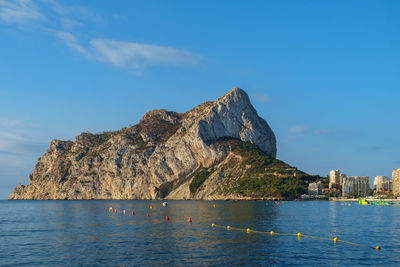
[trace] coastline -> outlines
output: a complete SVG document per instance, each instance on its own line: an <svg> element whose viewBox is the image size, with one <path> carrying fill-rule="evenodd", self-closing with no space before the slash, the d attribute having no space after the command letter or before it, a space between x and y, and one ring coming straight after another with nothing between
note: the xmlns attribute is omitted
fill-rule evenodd
<svg viewBox="0 0 400 267"><path fill-rule="evenodd" d="M366 199L368 201L377 201L382 200L386 202L400 202L400 199L393 199L379 198L373 199L367 198L363 197L365 198L359 198L362 199ZM344 202L356 202L360 199L356 198L358 199L352 198L352 199L334 198L329 198L329 201Z"/></svg>
<svg viewBox="0 0 400 267"><path fill-rule="evenodd" d="M276 197L264 198L248 198L241 198L207 199L0 199L1 200L5 200L9 201L16 200L36 200L43 201L49 200L74 201L90 200L111 201L126 201L137 200L160 201L181 201L179 200L185 201L189 200L196 201L200 200L209 201L322 201L345 202L357 202L360 200L357 198L346 199L344 198L336 198L332 197L328 199L329 198L319 199L289 199ZM359 198L361 199L365 199L368 201L377 201L382 200L386 202L400 202L400 199L387 199L383 198L377 199L373 199Z"/></svg>

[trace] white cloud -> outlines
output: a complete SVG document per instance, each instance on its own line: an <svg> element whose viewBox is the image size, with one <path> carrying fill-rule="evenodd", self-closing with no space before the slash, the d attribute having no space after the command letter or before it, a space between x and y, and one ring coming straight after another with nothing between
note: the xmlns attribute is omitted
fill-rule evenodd
<svg viewBox="0 0 400 267"><path fill-rule="evenodd" d="M20 168L20 167L25 165L27 160L31 161L44 151L47 146L47 144L41 140L39 140L36 132L39 130L38 126L33 124L24 122L22 121L5 118L0 118L0 164L7 166L12 166Z"/></svg>
<svg viewBox="0 0 400 267"><path fill-rule="evenodd" d="M294 126L290 128L289 127L289 132L292 133L300 133L305 132L307 128L303 125L296 125Z"/></svg>
<svg viewBox="0 0 400 267"><path fill-rule="evenodd" d="M93 13L87 8L83 6L77 5L63 5L58 2L59 1L53 0L40 0L43 2L55 13L60 16L64 18L67 16L79 17L82 18L89 19L93 21L102 21L102 18L98 15Z"/></svg>
<svg viewBox="0 0 400 267"><path fill-rule="evenodd" d="M21 152L21 147L18 146L18 144L30 142L29 138L25 137L25 132L33 130L31 129L37 127L32 124L22 122L22 121L5 118L0 118L0 151L12 153Z"/></svg>
<svg viewBox="0 0 400 267"><path fill-rule="evenodd" d="M138 43L101 39L95 39L90 42L97 60L111 64L117 67L139 69L149 65L163 64L172 65L181 65L194 64L198 62L200 58L189 53L189 52L177 49L172 47Z"/></svg>
<svg viewBox="0 0 400 267"><path fill-rule="evenodd" d="M43 2L49 6L53 11L59 15L67 15L69 12L69 8L62 5L57 2L58 1L52 0L42 0L42 2Z"/></svg>
<svg viewBox="0 0 400 267"><path fill-rule="evenodd" d="M0 198L6 199L8 195L17 184L20 183L26 184L27 178L29 174L32 170L37 159L41 155L45 152L48 146L47 140L40 136L42 129L37 125L18 120L2 117L0 117Z"/></svg>
<svg viewBox="0 0 400 267"><path fill-rule="evenodd" d="M151 65L186 65L195 64L200 61L201 58L186 51L180 50L172 47L138 43L101 39L94 39L90 41L90 44L87 48L80 44L80 43L74 35L69 32L56 32L56 36L62 40L68 46L79 53L90 59L110 64L114 66L127 69L137 71Z"/></svg>
<svg viewBox="0 0 400 267"><path fill-rule="evenodd" d="M74 50L85 56L90 58L91 56L89 51L79 43L75 36L68 32L64 32L60 31L61 32L56 32L56 36L65 42L65 44Z"/></svg>
<svg viewBox="0 0 400 267"><path fill-rule="evenodd" d="M80 42L69 30L84 25L74 17L76 16L94 20L101 20L101 17L91 13L89 9L77 5L67 6L61 5L57 0L40 0L55 14L49 14L46 20L53 20L57 17L63 29L56 30L54 35L63 41L70 48L89 59L113 65L113 66L126 69L136 74L141 74L141 71L149 66L156 65L172 65L179 66L196 64L201 61L201 57L192 54L186 51L169 46L165 46L106 39L90 39L87 44ZM10 23L22 23L34 20L44 19L44 16L32 0L0 0L0 19ZM51 32L54 30L47 29Z"/></svg>
<svg viewBox="0 0 400 267"><path fill-rule="evenodd" d="M39 9L32 0L13 0L15 1L0 0L0 19L8 23L13 23L20 24L25 23L31 20L40 20L44 18L43 14L41 13Z"/></svg>

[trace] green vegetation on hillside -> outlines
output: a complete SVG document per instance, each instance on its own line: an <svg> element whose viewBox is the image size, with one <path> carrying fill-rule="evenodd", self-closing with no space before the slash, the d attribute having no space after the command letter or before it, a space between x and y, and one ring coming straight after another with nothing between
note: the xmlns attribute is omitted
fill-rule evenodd
<svg viewBox="0 0 400 267"><path fill-rule="evenodd" d="M225 185L224 192L229 193L235 193L247 197L261 198L264 197L282 197L290 199L296 198L303 194L307 193L308 187L308 183L319 180L321 177L317 175L309 175L279 160L273 158L269 156L250 143L238 141L231 152L242 156L241 170L245 170L243 174L230 185Z"/></svg>
<svg viewBox="0 0 400 267"><path fill-rule="evenodd" d="M192 194L196 192L198 189L214 171L212 168L208 169L206 168L204 168L197 173L196 173L190 185L189 186L190 191Z"/></svg>

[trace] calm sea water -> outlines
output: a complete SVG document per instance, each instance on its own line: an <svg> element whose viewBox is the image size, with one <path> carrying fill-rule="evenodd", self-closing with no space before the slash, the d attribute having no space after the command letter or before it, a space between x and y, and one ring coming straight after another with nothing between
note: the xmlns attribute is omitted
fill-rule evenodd
<svg viewBox="0 0 400 267"><path fill-rule="evenodd" d="M253 201L169 201L169 205L165 207L161 205L162 201L0 201L0 266L160 266L182 265L201 266L207 265L292 266L356 266L360 265L383 266L400 266L400 206L360 206L355 204L347 205L335 202L280 202L279 206L275 202ZM302 238L298 240L296 236L272 236L265 234L244 232L218 227L211 227L212 222L218 225L266 231L307 234L322 237L337 238L373 247L381 246L383 250L377 251L369 247L361 247L325 240ZM108 211L111 205L119 211L113 214ZM190 225L187 220L189 216L194 220ZM125 216L122 212L123 208L128 212ZM166 216L170 216L170 221L166 221ZM133 209L136 215L131 215Z"/></svg>

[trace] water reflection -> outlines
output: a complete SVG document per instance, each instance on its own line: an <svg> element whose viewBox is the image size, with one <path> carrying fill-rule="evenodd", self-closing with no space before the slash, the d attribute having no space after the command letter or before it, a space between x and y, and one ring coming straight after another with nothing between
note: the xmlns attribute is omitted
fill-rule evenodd
<svg viewBox="0 0 400 267"><path fill-rule="evenodd" d="M162 206L161 201L30 201L12 202L0 202L3 212L0 216L0 226L2 230L0 246L0 259L11 265L45 265L50 266L77 265L233 265L318 265L322 262L328 265L354 265L365 264L383 266L399 266L400 241L396 238L400 233L400 206L377 206L341 205L335 202L280 202L278 206L275 202L255 201L170 201L167 207ZM380 245L383 249L379 252L368 249L339 244L324 240L297 239L293 236L271 236L267 234L248 233L211 227L211 223L241 228L250 228L256 230L307 234L332 238L337 236L341 239L370 245ZM119 213L110 213L107 209L111 206L115 207ZM191 225L187 222L189 215L193 221ZM170 222L166 221L165 216L170 216ZM127 211L125 215L121 214L123 209ZM130 216L133 209L136 216Z"/></svg>

